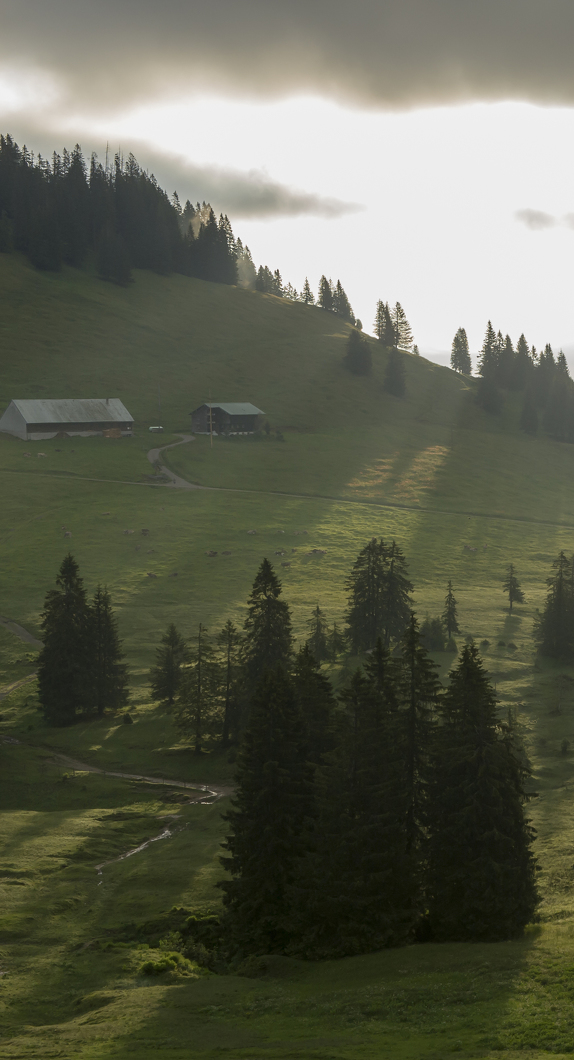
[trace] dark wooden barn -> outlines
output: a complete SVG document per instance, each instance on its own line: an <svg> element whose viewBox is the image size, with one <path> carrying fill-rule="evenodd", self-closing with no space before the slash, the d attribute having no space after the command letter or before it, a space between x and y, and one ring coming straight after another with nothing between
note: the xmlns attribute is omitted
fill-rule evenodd
<svg viewBox="0 0 574 1060"><path fill-rule="evenodd" d="M260 422L259 417L266 414L251 403L220 403L212 402L203 404L191 413L192 427L193 433L202 434L208 434L212 432L216 434L229 433L251 433L257 430Z"/></svg>

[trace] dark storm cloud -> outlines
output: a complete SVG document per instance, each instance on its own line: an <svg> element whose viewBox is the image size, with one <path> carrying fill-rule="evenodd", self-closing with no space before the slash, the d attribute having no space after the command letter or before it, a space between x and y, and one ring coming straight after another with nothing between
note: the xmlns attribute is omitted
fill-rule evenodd
<svg viewBox="0 0 574 1060"><path fill-rule="evenodd" d="M160 90L204 88L267 96L307 90L366 105L398 107L476 99L514 98L549 103L574 103L574 4L569 0L348 0L344 3L328 0L170 0L2 0L0 57L12 62L32 64L56 71L75 102L100 107L154 95Z"/></svg>

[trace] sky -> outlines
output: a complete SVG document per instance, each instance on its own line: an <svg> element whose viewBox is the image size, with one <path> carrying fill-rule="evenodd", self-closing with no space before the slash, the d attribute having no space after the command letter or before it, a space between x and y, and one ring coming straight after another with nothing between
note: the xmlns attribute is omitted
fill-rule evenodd
<svg viewBox="0 0 574 1060"><path fill-rule="evenodd" d="M85 153L133 152L169 192L177 189L181 199L206 200L229 215L236 235L249 245L256 264L267 264L300 289L306 276L316 291L322 273L342 283L365 329L371 332L377 299L403 304L422 354L445 362L456 329L466 327L472 352L479 350L487 321L516 340L523 331L531 345L562 347L574 363L574 319L571 311L574 246L574 4L569 0L365 0L342 4L325 0L194 0L114 0L0 0L0 129L45 155L79 141Z"/></svg>

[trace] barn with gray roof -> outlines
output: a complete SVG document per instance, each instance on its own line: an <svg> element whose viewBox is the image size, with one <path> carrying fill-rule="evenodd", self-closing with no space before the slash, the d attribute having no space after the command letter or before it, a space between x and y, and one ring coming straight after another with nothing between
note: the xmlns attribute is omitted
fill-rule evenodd
<svg viewBox="0 0 574 1060"><path fill-rule="evenodd" d="M8 433L24 440L43 440L52 438L59 434L86 436L102 434L108 431L119 432L124 436L131 436L134 420L119 398L103 398L96 399L14 399L0 418L0 432Z"/></svg>
<svg viewBox="0 0 574 1060"><path fill-rule="evenodd" d="M257 430L259 425L259 417L266 414L251 403L208 402L200 406L191 413L192 431L199 434L214 433L251 433Z"/></svg>

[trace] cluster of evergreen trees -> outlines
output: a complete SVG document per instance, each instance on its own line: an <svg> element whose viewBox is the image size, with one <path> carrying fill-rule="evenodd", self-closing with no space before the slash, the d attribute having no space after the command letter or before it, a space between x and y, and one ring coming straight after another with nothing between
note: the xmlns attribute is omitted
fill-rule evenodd
<svg viewBox="0 0 574 1060"><path fill-rule="evenodd" d="M354 375L366 376L372 374L372 354L370 345L367 339L356 328L351 331L347 340L343 362L343 366ZM387 349L387 357L383 382L383 389L397 397L404 397L406 390L406 371L404 361L406 355L395 346Z"/></svg>
<svg viewBox="0 0 574 1060"><path fill-rule="evenodd" d="M221 928L229 955L278 953L313 959L341 957L401 944L416 937L440 940L491 940L516 937L533 917L537 902L531 830L524 816L527 774L510 725L498 721L495 696L473 644L465 647L443 693L412 613L398 651L391 656L380 637L363 670L357 670L336 701L308 648L303 648L290 666L280 664L263 672L253 694L249 723L239 755L237 793L226 819L229 829L223 863L231 878L223 882L225 914Z"/></svg>
<svg viewBox="0 0 574 1060"><path fill-rule="evenodd" d="M385 346L389 348L395 347L418 354L418 348L414 343L411 326L401 305L398 301L393 308L389 308L389 303L378 300L376 307L376 312L374 324L374 331L379 341Z"/></svg>
<svg viewBox="0 0 574 1060"><path fill-rule="evenodd" d="M501 409L507 392L518 391L524 394L519 427L530 434L536 434L540 426L550 436L560 441L574 442L574 384L570 377L566 358L562 350L556 357L549 343L539 354L534 346L530 347L523 333L514 347L510 336L503 337L500 331L496 332L489 320L479 357L478 368L480 379L477 397L479 402L486 411L497 414ZM467 336L464 328L459 328L453 340L450 366L456 371L470 376L472 369Z"/></svg>
<svg viewBox="0 0 574 1060"><path fill-rule="evenodd" d="M117 709L126 705L129 698L126 666L108 591L98 586L92 601L88 601L76 561L69 553L62 563L56 582L57 588L47 593L42 616L43 645L38 662L38 678L39 696L46 721L55 725L71 724L79 715L93 713L103 714L106 709Z"/></svg>

